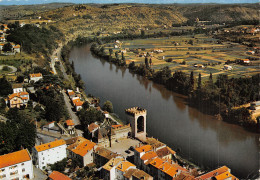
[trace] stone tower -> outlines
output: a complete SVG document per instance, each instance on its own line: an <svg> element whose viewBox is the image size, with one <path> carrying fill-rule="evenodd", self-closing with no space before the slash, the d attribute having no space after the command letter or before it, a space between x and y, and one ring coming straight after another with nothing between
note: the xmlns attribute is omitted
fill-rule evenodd
<svg viewBox="0 0 260 180"><path fill-rule="evenodd" d="M146 118L147 112L146 110L139 107L134 107L132 108L126 109L125 111L127 115L127 119L131 126L131 136L133 137L141 140L144 141L146 140Z"/></svg>

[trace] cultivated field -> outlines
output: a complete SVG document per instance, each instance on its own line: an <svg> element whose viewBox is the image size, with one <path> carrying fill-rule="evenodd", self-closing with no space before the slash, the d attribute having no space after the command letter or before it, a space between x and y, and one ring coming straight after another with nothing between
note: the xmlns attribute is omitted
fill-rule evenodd
<svg viewBox="0 0 260 180"><path fill-rule="evenodd" d="M249 49L245 46L237 43L227 42L221 42L216 39L202 35L197 35L193 36L180 36L160 38L131 40L114 43L105 44L105 51L108 55L110 47L113 49L113 57L115 56L114 52L123 50L127 65L133 60L137 64L145 63L145 53L149 53L148 59L152 58L152 69L158 70L165 66L169 66L172 72L179 70L188 73L193 70L195 74L201 73L202 77L208 77L212 72L213 75L223 74L227 74L231 77L245 77L250 76L259 72L259 61L252 61L247 65L242 65L233 63L229 64L232 68L232 70L223 70L225 64L228 60L233 61L240 59L247 59L250 57L257 58L257 55L249 55L246 53ZM119 57L121 57L121 53L119 53Z"/></svg>

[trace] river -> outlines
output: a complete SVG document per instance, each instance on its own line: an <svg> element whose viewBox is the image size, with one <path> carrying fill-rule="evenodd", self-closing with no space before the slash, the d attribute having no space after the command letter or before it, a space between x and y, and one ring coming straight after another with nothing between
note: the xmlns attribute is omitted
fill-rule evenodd
<svg viewBox="0 0 260 180"><path fill-rule="evenodd" d="M103 60L98 59L91 54L89 45L73 48L70 55L70 61L73 60L76 72L81 75L82 79L85 83L86 88L85 93L100 97L101 101L110 100L113 104L115 113L119 115L122 120L125 120L125 116L124 109L137 106L147 109L147 129L148 135L157 138L168 145L180 155L200 166L212 169L224 165L228 166L233 174L238 177L245 179L249 177L257 177L259 166L259 135L248 132L239 126L226 123L215 119L211 116L200 113L199 111L186 105L183 97L170 91L159 85L140 76L130 73L128 69L118 67Z"/></svg>

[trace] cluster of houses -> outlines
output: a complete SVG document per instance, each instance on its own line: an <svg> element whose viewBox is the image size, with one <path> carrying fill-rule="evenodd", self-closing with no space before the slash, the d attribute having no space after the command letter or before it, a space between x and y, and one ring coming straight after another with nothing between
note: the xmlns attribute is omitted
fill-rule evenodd
<svg viewBox="0 0 260 180"><path fill-rule="evenodd" d="M26 90L26 88L24 88L22 83L17 83L19 84L13 84L12 86L13 90L13 94L10 94L5 100L6 103L8 107L13 108L19 108L19 109L23 107L23 108L27 107L28 102L30 99L29 94ZM43 78L42 74L40 73L36 73L38 74L30 74L30 82L36 82Z"/></svg>
<svg viewBox="0 0 260 180"><path fill-rule="evenodd" d="M7 55L14 55L15 53L19 53L21 52L20 49L21 48L19 44L16 44L11 42L10 44L12 45L12 49L11 52L2 52L3 50L4 45L8 43L10 43L6 41L7 34L8 36L7 32L9 29L7 25L8 24L1 24L0 27L3 27L3 30L0 30L0 50L2 54Z"/></svg>
<svg viewBox="0 0 260 180"><path fill-rule="evenodd" d="M177 160L176 153L170 147L154 138L146 137L146 110L138 107L134 107L126 110L130 124L126 125L111 125L109 129L100 127L97 123L93 123L88 126L89 134L89 139L79 136L65 140L61 139L43 144L37 145L33 147L31 153L26 149L0 156L0 179L34 179L34 171L33 166L42 170L47 170L49 166L66 158L76 161L80 167L84 167L94 163L99 171L99 178L106 180L151 180L155 179L162 180L174 180L183 179L190 180L225 179L236 180L237 178L231 174L230 169L224 166L208 173L198 176L198 172L194 169L188 169L184 166L179 165ZM126 138L130 136L135 137L140 143L134 147L132 146L126 151L133 150L133 157L131 161L120 153L111 151L109 147L119 139ZM77 174L71 173L71 178L62 173L57 171L53 171L48 178L52 180L70 179ZM74 125L72 120L66 120L67 126ZM45 127L51 129L54 127L54 121ZM96 141L92 141L96 138Z"/></svg>
<svg viewBox="0 0 260 180"><path fill-rule="evenodd" d="M260 26L256 26L252 27L243 27L232 30L226 29L224 29L225 34L226 33L238 33L249 34L254 35L260 32Z"/></svg>
<svg viewBox="0 0 260 180"><path fill-rule="evenodd" d="M44 144L38 145L32 148L32 156L26 148L22 150L0 156L0 179L34 179L33 165L42 170L46 169L48 165L53 164L66 158L77 160L82 168L83 167L92 163L95 163L100 173L100 178L107 180L121 179L124 180L140 179L150 180L154 179L163 180L170 180L185 179L193 180L221 179L239 180L233 174L232 176L230 169L224 166L210 172L195 177L193 171L187 169L179 165L175 160L175 152L164 144L153 138L148 138L146 144L139 145L133 149L134 153L134 162L130 162L120 154L109 150L89 140L82 137L76 137L66 140L61 139ZM49 176L49 179L55 180L59 177L64 177L60 179L70 179L69 177L57 171L53 171Z"/></svg>
<svg viewBox="0 0 260 180"><path fill-rule="evenodd" d="M82 108L82 104L83 106L84 101L81 100L81 93L78 91L74 92L73 90L68 89L67 92L68 95L71 101L71 102L73 105L76 111L80 111Z"/></svg>

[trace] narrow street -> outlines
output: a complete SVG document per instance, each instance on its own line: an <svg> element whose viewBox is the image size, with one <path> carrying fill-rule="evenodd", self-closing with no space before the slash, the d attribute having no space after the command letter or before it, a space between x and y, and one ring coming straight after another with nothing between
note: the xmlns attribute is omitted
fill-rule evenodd
<svg viewBox="0 0 260 180"><path fill-rule="evenodd" d="M66 93L65 94L64 90L62 90L62 95L63 93L65 103L69 113L72 120L74 121L75 125L80 125L80 121L77 115L75 114L77 113L72 110L73 106L71 105L70 100ZM83 131L82 131L78 129L76 129L76 131L78 135L79 136L83 136Z"/></svg>

